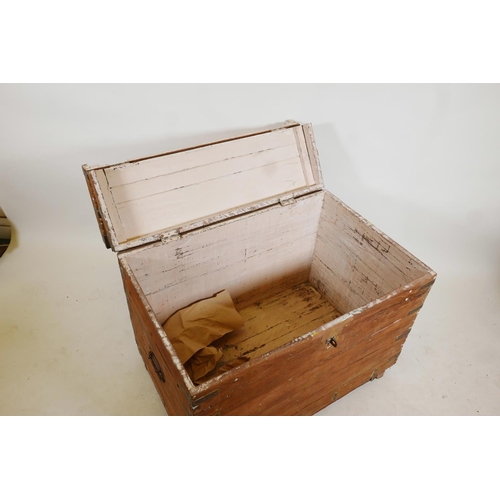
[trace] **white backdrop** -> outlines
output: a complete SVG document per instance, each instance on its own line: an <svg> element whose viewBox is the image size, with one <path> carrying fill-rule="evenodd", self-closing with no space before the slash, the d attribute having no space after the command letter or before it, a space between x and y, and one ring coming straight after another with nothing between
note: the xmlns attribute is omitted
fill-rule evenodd
<svg viewBox="0 0 500 500"><path fill-rule="evenodd" d="M111 163L221 138L233 133L292 119L313 124L327 188L438 272L438 278L398 361L384 378L366 385L324 410L322 414L500 414L500 179L500 85L294 85L0 85L0 204L14 227L14 242L0 262L0 414L160 414L164 412L135 347L115 255L102 244L81 170L82 163Z"/></svg>

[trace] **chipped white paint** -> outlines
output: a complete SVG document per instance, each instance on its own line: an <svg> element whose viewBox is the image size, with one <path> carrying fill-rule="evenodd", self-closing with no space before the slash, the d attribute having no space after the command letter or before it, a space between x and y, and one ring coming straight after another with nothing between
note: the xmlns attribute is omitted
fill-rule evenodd
<svg viewBox="0 0 500 500"><path fill-rule="evenodd" d="M169 153L178 153L216 144L222 142L226 142L242 138L258 135L269 132L292 127L300 124L293 120L287 120L284 122L280 123L275 126L271 127L256 128L230 137L224 137L220 140L217 140L206 143L198 144L194 146L182 148L170 151ZM127 160L126 162L122 162L105 165L89 165L85 164L81 167L88 172L92 170L101 169L120 165L124 163L133 163L162 156L166 153L162 152L157 154Z"/></svg>
<svg viewBox="0 0 500 500"><path fill-rule="evenodd" d="M312 166L312 170L314 177L315 183L319 186L324 187L321 167L320 165L319 154L317 149L312 127L312 124L306 124L302 126L304 133L305 140L308 153Z"/></svg>
<svg viewBox="0 0 500 500"><path fill-rule="evenodd" d="M116 248L119 244L116 236L116 232L109 214L107 202L106 201L100 185L97 179L96 172L94 169L89 172L89 178L92 183L97 197L98 209L104 222L105 227L108 238L112 248Z"/></svg>
<svg viewBox="0 0 500 500"><path fill-rule="evenodd" d="M430 269L330 193L325 191L324 203L318 230L318 234L311 271L310 280L321 292L326 295L337 309L342 312L350 311L390 292L428 273Z"/></svg>
<svg viewBox="0 0 500 500"><path fill-rule="evenodd" d="M393 247L397 248L401 252L408 257L411 262L411 264L435 275L437 274L420 260L404 248L382 231L343 202L332 193L328 192L328 195L340 206L345 210L350 213L358 219L358 221L376 233L384 240Z"/></svg>

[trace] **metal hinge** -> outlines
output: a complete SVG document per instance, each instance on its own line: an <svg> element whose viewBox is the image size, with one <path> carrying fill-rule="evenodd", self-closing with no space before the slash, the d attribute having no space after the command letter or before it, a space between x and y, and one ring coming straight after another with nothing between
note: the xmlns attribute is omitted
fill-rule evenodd
<svg viewBox="0 0 500 500"><path fill-rule="evenodd" d="M280 198L279 201L282 206L290 205L291 204L296 203L296 200L293 195L288 195Z"/></svg>
<svg viewBox="0 0 500 500"><path fill-rule="evenodd" d="M162 242L166 242L180 239L180 234L178 229L177 229L166 232L160 235L160 239Z"/></svg>
<svg viewBox="0 0 500 500"><path fill-rule="evenodd" d="M165 378L160 365L153 352L149 350L148 358L151 362L156 373L161 381L161 382L165 383Z"/></svg>

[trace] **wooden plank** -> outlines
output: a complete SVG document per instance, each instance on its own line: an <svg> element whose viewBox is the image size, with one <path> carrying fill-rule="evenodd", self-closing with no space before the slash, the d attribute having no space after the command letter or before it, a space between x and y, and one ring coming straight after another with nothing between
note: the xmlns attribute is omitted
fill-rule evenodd
<svg viewBox="0 0 500 500"><path fill-rule="evenodd" d="M206 169L218 174L225 170L230 173L230 164L235 166L234 172L242 168L251 168L254 160L262 165L271 164L282 159L297 157L297 147L295 143L294 129L285 129L266 134L258 135L235 141L224 142L204 147L200 147L178 153L167 153L158 157L135 162L129 162L111 167L105 169L111 189L123 185L140 183L139 187L153 179L161 180L163 176L174 180L178 174L197 177Z"/></svg>
<svg viewBox="0 0 500 500"><path fill-rule="evenodd" d="M111 190L110 190L104 170L91 171L91 175L96 181L95 186L96 192L98 196L98 200L102 200L105 210L102 211L103 219L106 221L109 228L111 239L117 243L121 243L127 240L126 229L120 213L118 209Z"/></svg>
<svg viewBox="0 0 500 500"><path fill-rule="evenodd" d="M122 165L125 163L134 163L145 160L152 159L164 156L167 154L175 154L183 152L191 151L191 150L214 145L231 141L264 134L281 129L291 128L300 124L293 120L287 120L284 122L280 123L275 126L256 128L250 132L236 135L232 137L228 137L218 140L178 149L147 156L131 159L126 162L122 162L104 165L91 165L93 166L85 165L84 167L87 171L101 169Z"/></svg>
<svg viewBox="0 0 500 500"><path fill-rule="evenodd" d="M223 289L227 289L233 298L237 299L241 308L256 301L255 297L263 298L266 293L272 295L307 280L312 260L323 194L319 192L300 199L289 205L272 207L195 231L175 241L169 241L126 252L122 254L131 267L160 323L164 322L173 312L195 301L209 296Z"/></svg>
<svg viewBox="0 0 500 500"><path fill-rule="evenodd" d="M82 168L83 172L89 192L94 212L102 238L106 248L110 248L109 236L103 219L101 215L98 202L97 195L94 185L90 177L89 172L86 167L88 166L83 164Z"/></svg>
<svg viewBox="0 0 500 500"><path fill-rule="evenodd" d="M135 200L153 196L160 195L165 192L181 189L185 190L194 184L198 184L211 181L215 181L232 175L264 168L282 168L289 162L298 163L297 154L297 148L295 144L290 144L282 147L262 150L254 153L224 159L215 163L202 160L208 163L187 167L185 161L180 161L175 155L161 159L154 160L159 163L163 160L161 165L155 169L157 173L153 172L148 178L142 169L135 166L141 164L127 165L136 169L131 171L135 174L134 178L141 174L144 178L132 181L127 178L125 167L117 171L109 170L105 171L115 202L119 205L130 204ZM264 172L257 172L262 176ZM112 178L116 177L114 184ZM117 172L122 175L117 176Z"/></svg>
<svg viewBox="0 0 500 500"><path fill-rule="evenodd" d="M311 160L309 156L305 140L303 128L301 127L296 127L292 130L294 131L295 139L294 143L298 151L304 178L306 182L306 185L313 185L315 182L315 180L311 166Z"/></svg>
<svg viewBox="0 0 500 500"><path fill-rule="evenodd" d="M308 155L312 166L312 170L315 183L323 188L324 183L323 182L322 172L320 164L319 155L317 149L312 126L311 124L304 124L302 128L304 136Z"/></svg>
<svg viewBox="0 0 500 500"><path fill-rule="evenodd" d="M116 250L119 244L117 237L117 233L115 228L107 206L108 194L105 198L106 189L104 193L98 180L102 178L102 173L100 171L86 170L84 166L85 173L87 173L91 188L91 198L93 193L97 201L98 212L96 214L101 220L109 243L112 249ZM114 211L114 206L110 203L110 210Z"/></svg>

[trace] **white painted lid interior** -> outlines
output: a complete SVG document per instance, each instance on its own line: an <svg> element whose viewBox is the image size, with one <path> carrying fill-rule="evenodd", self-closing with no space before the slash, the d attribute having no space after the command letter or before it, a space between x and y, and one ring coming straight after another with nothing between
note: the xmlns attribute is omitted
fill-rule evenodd
<svg viewBox="0 0 500 500"><path fill-rule="evenodd" d="M243 213L276 203L283 197L302 194L323 188L311 126L297 124L262 133L176 152L167 153L146 159L103 167L93 167L88 170L96 191L98 208L105 221L111 246L116 251L132 248L153 241L157 241L173 230L183 232Z"/></svg>

